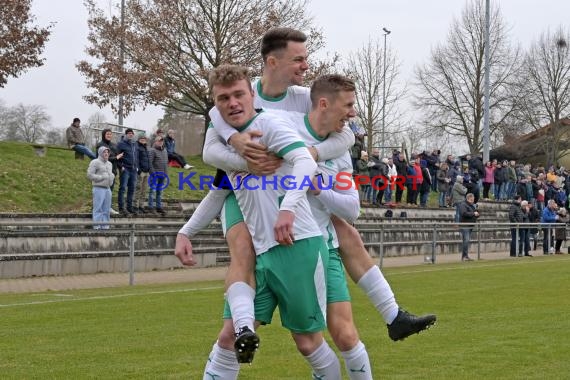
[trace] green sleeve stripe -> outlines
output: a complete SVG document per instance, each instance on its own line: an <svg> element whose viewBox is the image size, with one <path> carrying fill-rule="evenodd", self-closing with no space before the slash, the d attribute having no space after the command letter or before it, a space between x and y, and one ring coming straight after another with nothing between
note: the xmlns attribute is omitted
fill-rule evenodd
<svg viewBox="0 0 570 380"><path fill-rule="evenodd" d="M277 151L277 156L281 157L281 158L286 154L291 151L298 148L306 147L304 143L302 142L296 142L287 146L278 152Z"/></svg>
<svg viewBox="0 0 570 380"><path fill-rule="evenodd" d="M211 123L213 122L209 122L208 126L208 130L210 128L214 128L213 124Z"/></svg>

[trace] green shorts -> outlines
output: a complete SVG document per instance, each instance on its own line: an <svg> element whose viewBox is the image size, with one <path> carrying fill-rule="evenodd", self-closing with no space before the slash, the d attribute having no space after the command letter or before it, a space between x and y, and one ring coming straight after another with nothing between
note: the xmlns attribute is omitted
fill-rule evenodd
<svg viewBox="0 0 570 380"><path fill-rule="evenodd" d="M350 302L351 300L346 281L344 269L342 262L337 249L329 249L329 262L327 268L327 304L338 302ZM271 323L273 312L276 306L262 306L257 304L261 301L256 294L255 305L255 310L256 320L260 321L263 324L267 324ZM231 319L231 313L228 302L226 301L224 306L223 319ZM259 295L259 286L257 292ZM269 314L269 310L271 310L271 314Z"/></svg>
<svg viewBox="0 0 570 380"><path fill-rule="evenodd" d="M326 329L326 277L325 268L328 268L329 255L324 239L320 236L296 241L293 246L275 246L265 253L257 256L255 273L256 279L255 318L263 324L270 324L275 310L279 305L282 326L295 333L309 333L321 331ZM224 320L232 317L226 300L224 311Z"/></svg>
<svg viewBox="0 0 570 380"><path fill-rule="evenodd" d="M226 198L221 213L221 221L224 237L227 233L234 225L244 221L244 218L235 195L232 191Z"/></svg>
<svg viewBox="0 0 570 380"><path fill-rule="evenodd" d="M338 249L334 248L335 249L329 249L329 263L327 269L327 304L338 302L350 302L351 300L346 280L344 268L342 261L339 255Z"/></svg>

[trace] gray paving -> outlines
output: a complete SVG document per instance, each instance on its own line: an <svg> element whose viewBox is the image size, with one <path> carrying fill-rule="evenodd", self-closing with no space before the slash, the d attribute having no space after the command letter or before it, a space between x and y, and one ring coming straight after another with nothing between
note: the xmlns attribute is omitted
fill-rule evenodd
<svg viewBox="0 0 570 380"><path fill-rule="evenodd" d="M17 293L67 290L127 286L129 282L129 273L100 273L91 275L55 276L37 277L14 279L0 279L0 293ZM203 281L223 280L228 267L214 267L216 268L180 269L164 271L142 272L135 273L134 280L134 285L148 284L181 283ZM426 257L422 256L393 257L383 259L383 267L396 267L416 265L436 265L440 263L447 263L460 262L460 254L437 255L436 264L425 263ZM510 256L505 252L494 252L481 254L482 260L507 260ZM517 260L532 260L532 258L517 258ZM476 259L476 254L471 254L472 258ZM467 261L464 265L471 265Z"/></svg>

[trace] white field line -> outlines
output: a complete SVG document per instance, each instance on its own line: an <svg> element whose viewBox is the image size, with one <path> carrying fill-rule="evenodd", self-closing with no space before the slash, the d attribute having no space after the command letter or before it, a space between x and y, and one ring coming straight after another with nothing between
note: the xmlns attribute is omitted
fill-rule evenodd
<svg viewBox="0 0 570 380"><path fill-rule="evenodd" d="M0 304L0 308L5 308L23 306L29 306L56 303L79 301L104 300L109 299L131 297L135 296L156 295L174 293L206 291L224 289L223 285L218 287L190 288L174 290L155 291L135 293L127 293L115 295L95 296L80 298L56 299L52 300L7 304ZM535 259L521 260L514 259L512 261L478 264L473 265L469 263L465 263L461 266L451 267L436 267L392 273L389 274L389 277L394 276L410 274L435 272L444 271L489 268L518 265L525 265L547 263L551 263L553 260L533 258ZM562 258L558 261L569 261L570 258ZM49 294L57 296L64 296L64 294Z"/></svg>
<svg viewBox="0 0 570 380"><path fill-rule="evenodd" d="M98 296L93 296L80 298L64 299L58 299L42 301L37 301L20 303L6 304L0 304L0 308L4 308L22 306L42 305L43 304L58 303L80 301L84 301L101 300L139 296L156 295L173 293L190 292L213 290L217 290L225 288L222 286L218 286L216 287L194 288L181 289L173 290L155 291L135 293L127 293L114 295Z"/></svg>

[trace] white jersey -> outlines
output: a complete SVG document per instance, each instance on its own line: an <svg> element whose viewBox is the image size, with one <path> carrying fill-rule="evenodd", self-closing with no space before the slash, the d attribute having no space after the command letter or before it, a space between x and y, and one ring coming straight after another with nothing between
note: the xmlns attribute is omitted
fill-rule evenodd
<svg viewBox="0 0 570 380"><path fill-rule="evenodd" d="M335 229L331 220L331 212L324 206L322 202L313 195L309 193L307 196L314 218L321 230L321 232L327 243L328 249L339 248L338 238ZM352 173L352 163L349 152L347 152L342 156L335 159L318 162L318 172L322 177L323 182L322 189L332 189L336 181L337 174L341 172L347 172ZM318 136L311 126L308 119L308 115L304 115L290 112L288 116L297 132L305 143L310 146L318 144L328 138Z"/></svg>
<svg viewBox="0 0 570 380"><path fill-rule="evenodd" d="M258 79L251 84L255 94L254 101L254 108L273 109L277 109L285 111L292 111L305 114L309 112L312 106L310 98L310 89L306 87L296 86L289 86L286 92L281 95L281 96L273 98L263 94L262 89L261 79Z"/></svg>
<svg viewBox="0 0 570 380"><path fill-rule="evenodd" d="M242 172L232 172L228 175L233 184L235 194L252 238L255 251L257 255L267 252L271 248L279 244L275 239L273 227L277 220L281 205L287 192L283 185L290 183L282 177L292 175L293 165L285 161L274 175L266 177L258 177ZM260 143L266 145L269 151L273 152L282 157L298 148L306 146L303 141L291 126L287 120L262 112L239 131L242 132L251 128L262 132L263 136L259 139ZM294 202L295 219L293 227L295 240L299 240L322 235L321 231L314 219L307 199L306 192L297 191L298 198ZM298 190L300 184L289 184Z"/></svg>

